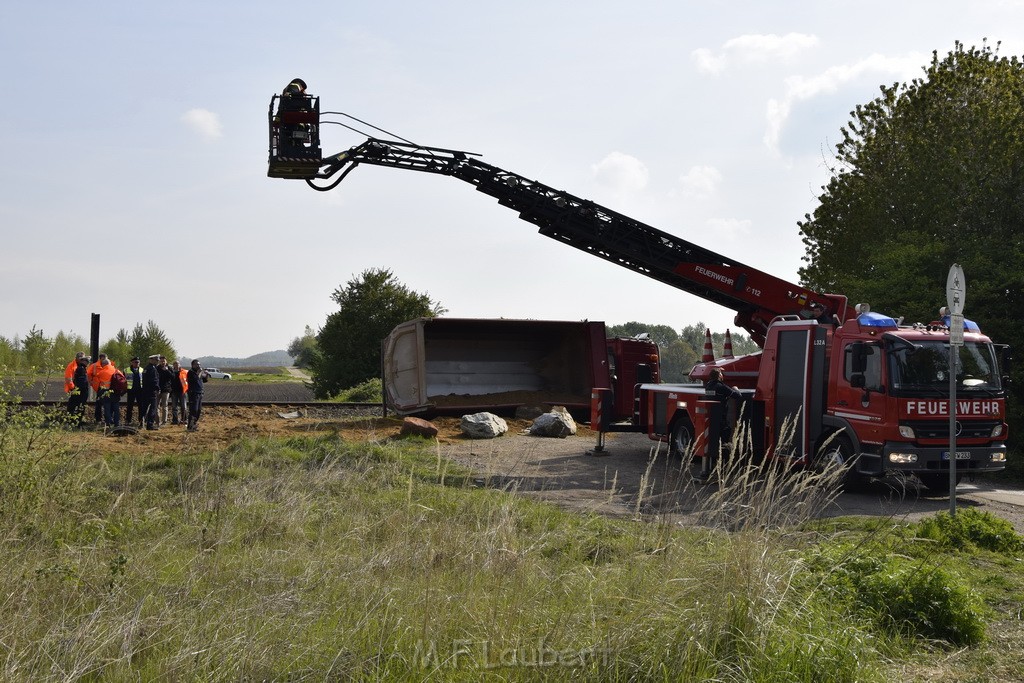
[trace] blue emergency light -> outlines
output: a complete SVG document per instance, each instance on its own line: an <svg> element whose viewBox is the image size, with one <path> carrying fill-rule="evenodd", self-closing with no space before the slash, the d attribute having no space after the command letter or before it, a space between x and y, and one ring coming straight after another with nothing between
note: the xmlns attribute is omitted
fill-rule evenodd
<svg viewBox="0 0 1024 683"><path fill-rule="evenodd" d="M857 319L858 323L862 326L866 327L889 328L899 328L896 320L889 316L874 312L869 311L860 314Z"/></svg>
<svg viewBox="0 0 1024 683"><path fill-rule="evenodd" d="M964 331L980 333L981 331L979 325L971 320L964 318ZM951 327L951 320L950 316L944 316L941 320L946 327Z"/></svg>

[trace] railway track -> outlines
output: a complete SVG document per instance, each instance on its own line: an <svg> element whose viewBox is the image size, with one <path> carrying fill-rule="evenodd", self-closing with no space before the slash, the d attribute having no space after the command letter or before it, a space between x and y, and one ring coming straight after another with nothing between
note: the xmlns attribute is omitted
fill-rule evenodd
<svg viewBox="0 0 1024 683"><path fill-rule="evenodd" d="M237 406L271 405L281 407L362 410L382 410L382 402L350 402L344 403L315 400L311 390L299 382L272 382L262 383L236 382L229 380L212 380L204 386L204 405ZM23 405L61 405L66 403L68 397L64 394L62 379L19 384L15 386L7 385L3 387L5 394Z"/></svg>

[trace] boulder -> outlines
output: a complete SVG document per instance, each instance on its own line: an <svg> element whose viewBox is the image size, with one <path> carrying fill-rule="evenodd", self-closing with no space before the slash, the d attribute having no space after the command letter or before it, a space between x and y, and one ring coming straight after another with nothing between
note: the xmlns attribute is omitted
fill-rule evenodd
<svg viewBox="0 0 1024 683"><path fill-rule="evenodd" d="M462 432L471 438L478 439L487 439L494 438L503 434L509 430L505 420L489 412L482 412L474 414L461 416L461 426Z"/></svg>
<svg viewBox="0 0 1024 683"><path fill-rule="evenodd" d="M431 438L437 437L438 431L437 427L429 421L414 417L404 417L400 433L404 436L410 435Z"/></svg>
<svg viewBox="0 0 1024 683"><path fill-rule="evenodd" d="M538 436L564 438L577 433L577 427L575 421L566 409L561 406L556 406L551 411L536 418L529 430L529 434Z"/></svg>

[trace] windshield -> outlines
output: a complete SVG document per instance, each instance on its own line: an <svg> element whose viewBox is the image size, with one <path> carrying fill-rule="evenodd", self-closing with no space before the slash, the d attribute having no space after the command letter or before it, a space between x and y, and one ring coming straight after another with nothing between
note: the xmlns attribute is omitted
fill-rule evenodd
<svg viewBox="0 0 1024 683"><path fill-rule="evenodd" d="M899 392L928 390L948 392L950 381L950 371L949 344L938 340L915 344L913 349L901 346L890 349L889 359L892 389ZM970 392L989 393L1001 390L1001 383L992 345L964 341L956 357L956 387L958 392Z"/></svg>

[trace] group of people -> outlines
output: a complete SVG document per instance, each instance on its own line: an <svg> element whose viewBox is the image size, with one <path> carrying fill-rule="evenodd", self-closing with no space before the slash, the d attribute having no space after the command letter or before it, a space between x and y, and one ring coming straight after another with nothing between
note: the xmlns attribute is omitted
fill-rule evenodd
<svg viewBox="0 0 1024 683"><path fill-rule="evenodd" d="M84 425L86 405L92 390L95 396L95 421L113 427L121 425L120 398L126 396L124 423L155 430L168 423L168 413L171 425L185 424L188 431L197 431L202 409L203 385L210 377L197 360L191 360L191 367L185 370L176 359L169 367L166 357L156 354L149 356L146 366L142 367L139 357L132 357L130 367L123 372L102 352L94 363L80 351L65 369L65 390L68 394L67 411L76 417L78 426ZM133 421L134 413L137 409L137 419Z"/></svg>

